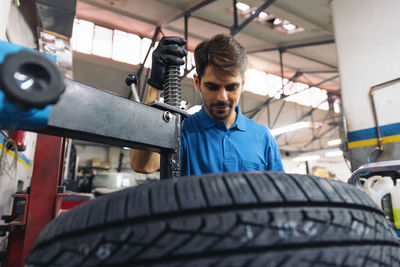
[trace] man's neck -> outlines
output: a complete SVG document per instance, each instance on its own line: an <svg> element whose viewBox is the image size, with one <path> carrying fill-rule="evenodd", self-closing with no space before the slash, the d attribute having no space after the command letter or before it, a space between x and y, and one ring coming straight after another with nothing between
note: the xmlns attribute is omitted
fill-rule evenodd
<svg viewBox="0 0 400 267"><path fill-rule="evenodd" d="M237 113L235 109L234 109L230 115L224 120L227 130L228 129L233 125L236 120L237 116Z"/></svg>

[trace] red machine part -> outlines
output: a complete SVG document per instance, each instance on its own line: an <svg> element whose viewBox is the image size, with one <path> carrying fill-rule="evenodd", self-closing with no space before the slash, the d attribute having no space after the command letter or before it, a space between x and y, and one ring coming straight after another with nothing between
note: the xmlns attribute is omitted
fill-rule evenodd
<svg viewBox="0 0 400 267"><path fill-rule="evenodd" d="M7 252L6 267L22 267L25 263L30 251L39 235L46 225L55 217L63 211L70 209L91 199L90 197L72 193L57 193L57 188L62 185L63 169L65 154L66 143L64 138L38 134L36 146L35 158L33 172L29 194L15 194L12 216L9 225L13 227L9 234Z"/></svg>
<svg viewBox="0 0 400 267"><path fill-rule="evenodd" d="M26 149L26 140L25 142L26 131L16 130L12 132L11 139L14 140L18 148L18 151L25 151Z"/></svg>
<svg viewBox="0 0 400 267"><path fill-rule="evenodd" d="M22 267L27 259L29 252L43 228L54 218L54 207L57 194L57 187L62 182L60 173L62 172L64 158L65 144L64 138L38 134L36 146L35 158L33 172L30 189L25 228L20 228L10 232L8 243L6 267Z"/></svg>

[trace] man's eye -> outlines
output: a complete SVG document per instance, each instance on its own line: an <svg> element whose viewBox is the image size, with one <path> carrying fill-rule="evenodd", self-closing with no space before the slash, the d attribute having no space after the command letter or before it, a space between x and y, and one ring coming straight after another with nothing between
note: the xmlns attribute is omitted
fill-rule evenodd
<svg viewBox="0 0 400 267"><path fill-rule="evenodd" d="M236 85L230 85L226 87L226 90L229 91L233 91L237 89L238 85L234 84Z"/></svg>
<svg viewBox="0 0 400 267"><path fill-rule="evenodd" d="M218 86L212 85L207 85L207 88L212 91L214 91L218 90Z"/></svg>

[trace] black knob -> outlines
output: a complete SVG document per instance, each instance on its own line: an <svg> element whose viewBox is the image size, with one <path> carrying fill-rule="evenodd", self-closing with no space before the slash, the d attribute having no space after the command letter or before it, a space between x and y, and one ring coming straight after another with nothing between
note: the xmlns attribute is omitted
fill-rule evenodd
<svg viewBox="0 0 400 267"><path fill-rule="evenodd" d="M16 53L6 55L0 67L0 89L4 92L6 99L25 110L33 108L41 109L50 104L55 104L58 100L65 88L63 76L55 63L43 54L22 50Z"/></svg>
<svg viewBox="0 0 400 267"><path fill-rule="evenodd" d="M126 77L125 81L128 86L131 86L133 84L137 85L138 81L138 79L136 75L131 73L130 75L129 73Z"/></svg>

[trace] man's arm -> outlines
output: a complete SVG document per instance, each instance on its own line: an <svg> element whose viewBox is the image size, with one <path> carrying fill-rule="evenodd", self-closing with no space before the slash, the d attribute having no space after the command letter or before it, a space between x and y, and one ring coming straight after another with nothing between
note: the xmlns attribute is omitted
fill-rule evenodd
<svg viewBox="0 0 400 267"><path fill-rule="evenodd" d="M183 57L187 56L187 51L182 46L186 44L185 40L179 37L163 37L154 51L152 57L152 63L150 79L148 79L148 91L144 103L147 104L155 100L159 100L160 96L160 90L163 90L163 82L167 67L173 65L183 65L184 63ZM148 174L153 172L160 168L160 154L158 153L134 149L131 149L130 154L130 164L133 170L136 172Z"/></svg>
<svg viewBox="0 0 400 267"><path fill-rule="evenodd" d="M135 172L149 174L154 172L160 168L160 155L159 153L142 150L134 149L130 149L130 163L131 167ZM149 85L148 88L147 94L143 103L147 104L160 98L160 90L157 89Z"/></svg>

